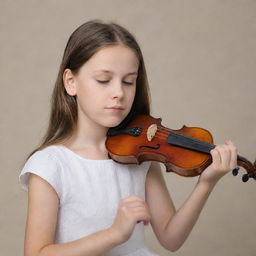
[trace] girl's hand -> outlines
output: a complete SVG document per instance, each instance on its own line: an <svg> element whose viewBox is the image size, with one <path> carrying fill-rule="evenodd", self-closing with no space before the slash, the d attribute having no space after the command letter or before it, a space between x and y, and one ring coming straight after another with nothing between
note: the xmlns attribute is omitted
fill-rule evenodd
<svg viewBox="0 0 256 256"><path fill-rule="evenodd" d="M230 171L237 167L237 149L236 147L231 140L227 140L225 144L221 144L216 146L215 148L210 151L212 158L212 163L204 170L200 176L199 180L200 184L201 182L205 182L208 184L213 185L223 176Z"/></svg>
<svg viewBox="0 0 256 256"><path fill-rule="evenodd" d="M122 200L120 200L119 205L115 219L110 229L116 232L120 238L120 243L122 243L128 240L132 233L136 224L141 221L143 221L144 225L148 225L149 222L151 218L150 216L149 209L145 201L141 198L137 196L133 195L128 197L127 197Z"/></svg>

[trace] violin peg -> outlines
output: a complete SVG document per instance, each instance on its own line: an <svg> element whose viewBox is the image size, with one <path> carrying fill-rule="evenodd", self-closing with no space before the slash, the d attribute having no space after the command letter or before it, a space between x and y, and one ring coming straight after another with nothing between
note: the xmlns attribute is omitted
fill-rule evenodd
<svg viewBox="0 0 256 256"><path fill-rule="evenodd" d="M242 177L242 181L245 182L247 182L249 179L250 178L248 174L244 174Z"/></svg>
<svg viewBox="0 0 256 256"><path fill-rule="evenodd" d="M233 169L232 172L233 176L237 176L238 174L238 172L240 168L238 167L237 167Z"/></svg>

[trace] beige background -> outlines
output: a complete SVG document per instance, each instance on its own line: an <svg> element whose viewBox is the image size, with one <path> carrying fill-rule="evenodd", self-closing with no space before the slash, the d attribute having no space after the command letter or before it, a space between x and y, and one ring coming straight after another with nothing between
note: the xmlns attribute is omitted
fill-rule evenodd
<svg viewBox="0 0 256 256"><path fill-rule="evenodd" d="M0 197L0 254L13 256L22 255L27 200L26 193L21 190L18 177L21 166L27 154L35 148L44 134L48 118L50 97L64 48L70 34L82 23L94 18L117 22L126 27L136 36L144 54L152 98L152 116L164 118L162 124L173 129L179 129L183 125L204 127L212 132L216 144L221 143L230 138L237 146L240 154L253 161L256 156L256 113L256 71L256 0L185 0L155 1L151 0L75 1L14 1L0 0L0 11L1 40L0 45L0 83L1 87L0 116L0 152L1 162ZM189 256L187 255L208 256L251 256L256 255L256 204L256 183L252 180L246 184L241 183L241 173L237 178L228 173L219 183L211 195L196 225L188 239L180 250L174 253L168 252L159 245L150 227L145 228L148 246L161 255ZM164 172L170 193L177 207L181 206L193 189L198 178L188 179Z"/></svg>

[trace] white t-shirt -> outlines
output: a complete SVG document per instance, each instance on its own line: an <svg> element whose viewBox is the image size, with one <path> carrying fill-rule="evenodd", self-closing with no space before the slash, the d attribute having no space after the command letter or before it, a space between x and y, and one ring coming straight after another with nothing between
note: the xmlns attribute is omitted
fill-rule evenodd
<svg viewBox="0 0 256 256"><path fill-rule="evenodd" d="M54 188L58 195L60 201L56 231L55 243L63 243L75 240L107 228L111 226L115 218L118 206L120 200L130 195L137 195L145 200L145 180L151 162L144 162L140 165L134 164L119 164L111 159L97 160L87 159L77 154L64 146L58 145L53 145L36 152L29 158L22 169L19 177L23 189L28 190L28 179L29 173L33 173L39 176L45 180ZM154 256L155 254L148 250L144 241L144 224L140 221L136 226L129 240L122 244L112 249L106 256L128 255L131 256Z"/></svg>

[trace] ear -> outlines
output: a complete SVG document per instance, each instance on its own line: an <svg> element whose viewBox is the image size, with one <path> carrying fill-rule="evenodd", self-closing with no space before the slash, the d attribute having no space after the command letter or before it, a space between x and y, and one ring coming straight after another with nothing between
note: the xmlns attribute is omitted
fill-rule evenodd
<svg viewBox="0 0 256 256"><path fill-rule="evenodd" d="M67 93L71 96L75 96L76 94L76 84L75 77L71 70L69 69L65 69L63 73L63 83Z"/></svg>

